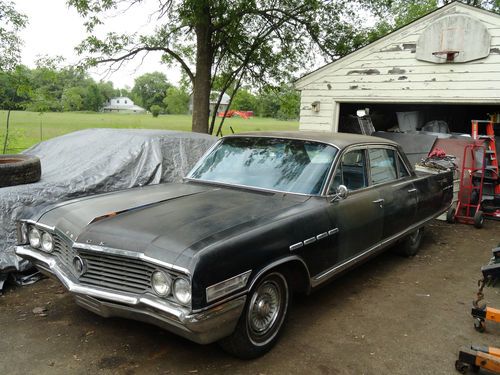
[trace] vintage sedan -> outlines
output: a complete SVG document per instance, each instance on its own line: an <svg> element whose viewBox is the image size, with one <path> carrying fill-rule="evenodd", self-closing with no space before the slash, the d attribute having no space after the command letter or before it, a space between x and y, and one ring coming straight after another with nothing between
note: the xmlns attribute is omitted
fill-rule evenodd
<svg viewBox="0 0 500 375"><path fill-rule="evenodd" d="M435 175L415 174L400 147L391 141L362 135L306 132L234 134L221 139L195 166L182 183L148 186L62 202L18 223L18 255L31 261L42 271L57 278L74 296L79 305L102 316L119 316L152 323L201 344L219 341L224 349L241 358L253 358L265 353L275 344L287 318L292 293L307 293L393 244L403 255L412 256L418 251L424 224L449 209L452 197L452 172Z"/></svg>

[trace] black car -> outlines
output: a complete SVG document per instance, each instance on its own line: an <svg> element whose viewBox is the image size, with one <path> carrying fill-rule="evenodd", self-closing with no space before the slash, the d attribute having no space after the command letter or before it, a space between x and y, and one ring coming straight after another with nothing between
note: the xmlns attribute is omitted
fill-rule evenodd
<svg viewBox="0 0 500 375"><path fill-rule="evenodd" d="M436 175L416 175L399 146L393 142L373 137L338 133L284 132L234 135L223 138L200 160L182 183L149 186L62 202L18 224L18 255L31 261L42 271L59 279L74 296L79 305L102 316L120 316L152 323L201 344L219 341L224 349L242 358L254 358L266 352L275 344L289 311L291 293L306 293L397 242L399 251L410 256L418 251L424 224L448 209L452 198L452 173L448 172Z"/></svg>

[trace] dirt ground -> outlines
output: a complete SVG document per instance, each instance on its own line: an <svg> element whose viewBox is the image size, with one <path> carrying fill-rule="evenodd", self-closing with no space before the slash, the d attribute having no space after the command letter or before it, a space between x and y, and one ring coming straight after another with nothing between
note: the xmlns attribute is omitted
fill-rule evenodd
<svg viewBox="0 0 500 375"><path fill-rule="evenodd" d="M122 319L104 319L78 307L57 282L47 279L23 288L7 287L0 299L0 374L281 374L458 374L453 367L459 349L472 343L500 346L500 324L487 323L487 332L480 334L474 330L470 310L480 276L480 266L488 262L492 249L500 240L500 222L487 221L481 231L471 226L434 221L428 226L420 254L409 259L399 257L389 252L380 255L309 296L295 299L286 329L276 347L264 357L251 361L241 361L227 355L216 345L200 346L149 325ZM487 288L485 292L487 301L493 306L500 306L499 288ZM34 314L33 309L46 308L44 314Z"/></svg>

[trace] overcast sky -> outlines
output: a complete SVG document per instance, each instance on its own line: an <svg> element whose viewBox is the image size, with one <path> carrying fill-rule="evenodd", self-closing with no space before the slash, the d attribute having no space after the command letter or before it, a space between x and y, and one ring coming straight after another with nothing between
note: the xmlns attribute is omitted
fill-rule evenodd
<svg viewBox="0 0 500 375"><path fill-rule="evenodd" d="M68 8L65 0L14 0L17 10L25 14L30 22L21 34L24 44L22 51L22 63L33 68L37 56L47 55L51 56L62 55L68 63L74 63L80 60L73 48L87 36L83 25L84 21L73 8ZM152 54L142 62L138 60L130 63L111 75L108 75L105 69L100 68L90 72L94 79L111 80L116 88L132 87L134 83L134 78L148 72L159 71L165 73L171 83L177 84L180 77L180 69L170 69L166 66L159 63L160 54ZM147 31L151 29L148 22L148 16L152 10L142 6L126 14L108 18L99 32L110 31L122 32Z"/></svg>

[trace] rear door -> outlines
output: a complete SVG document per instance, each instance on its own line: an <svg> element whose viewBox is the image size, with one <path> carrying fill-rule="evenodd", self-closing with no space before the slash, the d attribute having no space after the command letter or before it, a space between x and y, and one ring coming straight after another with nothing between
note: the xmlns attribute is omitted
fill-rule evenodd
<svg viewBox="0 0 500 375"><path fill-rule="evenodd" d="M372 146L368 149L370 176L370 185L380 193L382 201L384 221L383 222L383 239L386 239L403 231L415 223L418 194L413 182L413 178L410 174L397 151L393 148L389 146Z"/></svg>

